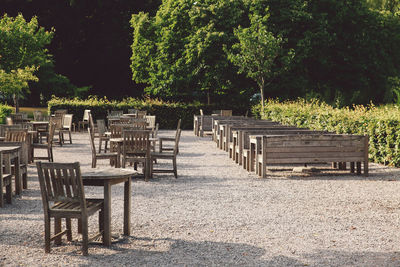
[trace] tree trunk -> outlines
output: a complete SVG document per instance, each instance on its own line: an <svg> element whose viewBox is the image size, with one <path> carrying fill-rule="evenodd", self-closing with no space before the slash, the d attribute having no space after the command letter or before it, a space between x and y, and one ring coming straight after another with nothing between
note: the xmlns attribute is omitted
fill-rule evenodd
<svg viewBox="0 0 400 267"><path fill-rule="evenodd" d="M263 77L261 80L260 88L261 104L261 109L262 107L260 114L261 112L261 118L263 118L264 114L264 91L265 81Z"/></svg>
<svg viewBox="0 0 400 267"><path fill-rule="evenodd" d="M207 105L211 105L210 90L210 88L207 92Z"/></svg>
<svg viewBox="0 0 400 267"><path fill-rule="evenodd" d="M15 113L18 113L19 111L19 103L18 99L19 100L17 95L15 94L13 94L13 98L15 109Z"/></svg>

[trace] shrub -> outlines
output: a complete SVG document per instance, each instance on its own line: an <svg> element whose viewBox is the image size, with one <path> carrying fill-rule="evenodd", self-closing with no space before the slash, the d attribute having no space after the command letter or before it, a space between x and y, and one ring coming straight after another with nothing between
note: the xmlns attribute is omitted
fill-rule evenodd
<svg viewBox="0 0 400 267"><path fill-rule="evenodd" d="M375 162L386 164L393 166L400 166L400 107L395 105L386 105L377 107L373 105L365 106L359 105L351 107L341 108L335 108L325 103L314 100L308 101L301 99L294 101L290 101L280 102L276 100L268 100L265 106L263 118L278 121L284 124L313 129L330 131L342 134L350 134L369 135L369 158ZM253 107L254 114L260 117L260 104Z"/></svg>
<svg viewBox="0 0 400 267"><path fill-rule="evenodd" d="M90 109L95 120L98 119L105 119L107 116L107 112L113 110L122 110L126 112L130 109L146 110L148 114L155 115L157 123L159 123L160 129L175 129L179 119L182 119L181 127L184 129L191 129L193 125L193 114L199 114L199 109L203 109L205 114L210 114L212 110L219 109L223 109L228 107L205 106L199 103L192 103L166 102L156 99L144 99L128 98L121 101L109 100L106 98L99 98L95 96L91 96L84 100L78 98L70 99L53 97L48 103L49 114L53 112L57 109L67 109L69 114L74 114L74 122L76 123L83 118L84 109ZM245 112L241 107L233 107L233 114L244 114Z"/></svg>
<svg viewBox="0 0 400 267"><path fill-rule="evenodd" d="M14 109L12 109L14 108L5 104L0 104L0 123L5 123L5 118L11 114Z"/></svg>

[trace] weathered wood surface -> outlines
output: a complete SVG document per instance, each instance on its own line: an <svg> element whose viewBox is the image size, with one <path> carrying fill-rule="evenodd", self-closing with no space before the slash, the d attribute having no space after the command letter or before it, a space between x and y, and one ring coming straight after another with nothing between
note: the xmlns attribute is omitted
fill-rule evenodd
<svg viewBox="0 0 400 267"><path fill-rule="evenodd" d="M266 164L273 164L322 163L337 162L357 162L358 169L357 173L361 174L361 161L364 166L364 175L368 176L368 136L329 134L320 134L302 135L275 135L262 137L262 153L256 155L256 161L259 168L258 174L264 178L266 175ZM355 171L352 163L353 167L351 171Z"/></svg>

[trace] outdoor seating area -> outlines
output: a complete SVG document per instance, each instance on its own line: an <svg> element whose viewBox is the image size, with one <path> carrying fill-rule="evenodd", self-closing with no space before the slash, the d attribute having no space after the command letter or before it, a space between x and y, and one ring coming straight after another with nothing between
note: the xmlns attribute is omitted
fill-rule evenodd
<svg viewBox="0 0 400 267"><path fill-rule="evenodd" d="M204 131L211 131L212 138L218 148L224 151L228 152L229 157L236 163L248 171L254 172L264 179L267 175L267 165L274 165L291 164L295 166L301 164L306 167L307 164L330 163L333 168L345 169L349 167L351 173L361 174L363 166L363 172L364 176L368 176L368 136L350 135L343 135L332 133L288 126L283 125L276 122L264 120L259 120L243 117L194 115L194 135L204 136ZM204 124L206 118L211 120L211 127L210 123Z"/></svg>

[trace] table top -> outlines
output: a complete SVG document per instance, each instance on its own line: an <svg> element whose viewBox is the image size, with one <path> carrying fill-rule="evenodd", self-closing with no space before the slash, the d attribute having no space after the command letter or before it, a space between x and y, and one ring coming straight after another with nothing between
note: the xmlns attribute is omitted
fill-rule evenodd
<svg viewBox="0 0 400 267"><path fill-rule="evenodd" d="M20 146L0 146L0 152L10 152L19 150L22 147Z"/></svg>
<svg viewBox="0 0 400 267"><path fill-rule="evenodd" d="M81 175L83 180L84 179L104 179L104 180L108 179L112 179L129 178L131 177L139 174L139 172L134 170L129 169L113 168L94 168L92 169L82 169Z"/></svg>
<svg viewBox="0 0 400 267"><path fill-rule="evenodd" d="M50 123L47 121L30 121L29 123L37 125L46 125Z"/></svg>

